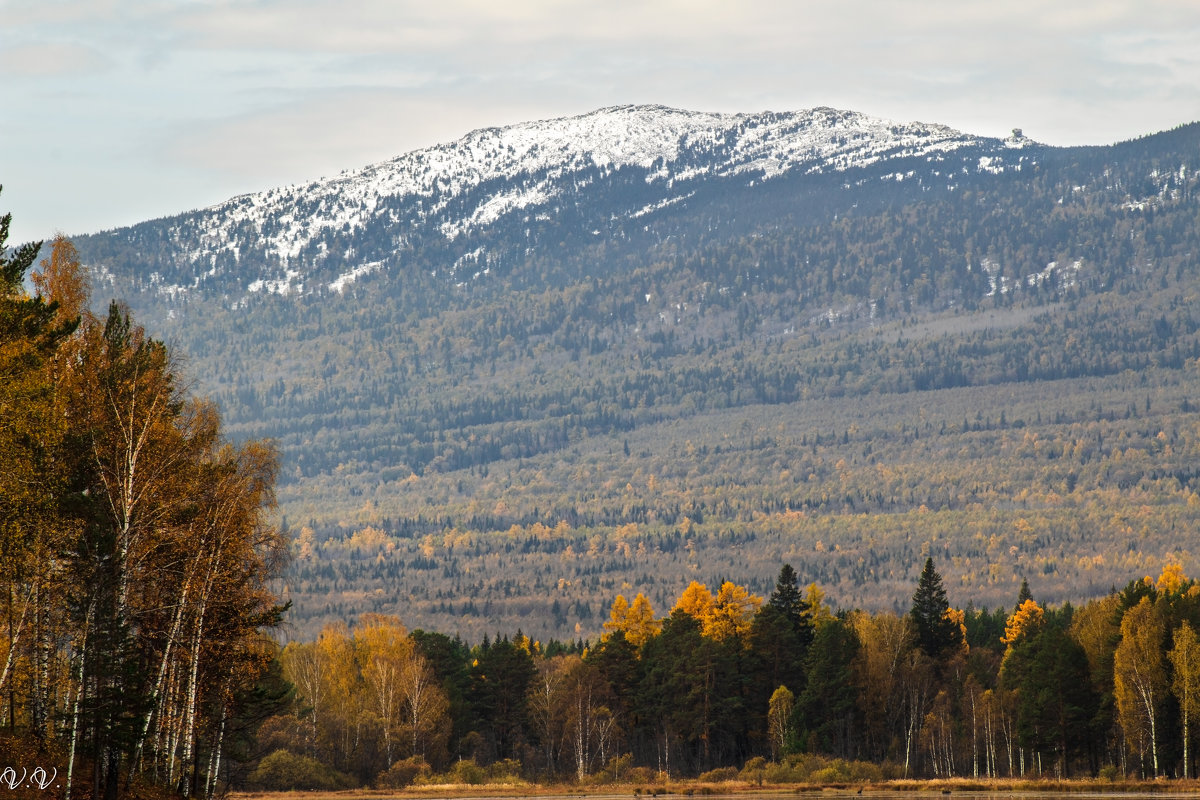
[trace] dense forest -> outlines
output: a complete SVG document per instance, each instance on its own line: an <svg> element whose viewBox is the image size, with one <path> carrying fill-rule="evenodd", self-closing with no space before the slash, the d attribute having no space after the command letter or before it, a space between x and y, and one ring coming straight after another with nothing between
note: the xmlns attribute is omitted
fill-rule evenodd
<svg viewBox="0 0 1200 800"><path fill-rule="evenodd" d="M1006 609L955 608L932 559L926 559L905 612L833 611L817 583L804 588L792 566L784 564L767 598L727 580L715 592L692 581L662 617L642 593L614 598L598 642L538 642L521 633L484 637L473 646L440 633L406 629L394 615L364 614L353 628L330 624L313 641L289 643L280 655L282 675L296 687L290 708L266 720L257 735L260 760L241 773L249 786L277 789L536 782L654 784L683 779L756 783L862 783L893 778L1175 778L1196 776L1195 719L1200 706L1200 588L1176 562L1083 605L1044 606L1023 582Z"/></svg>
<svg viewBox="0 0 1200 800"><path fill-rule="evenodd" d="M103 318L89 312L88 282L70 242L60 237L37 267L40 243L5 249L11 214L0 218L0 615L0 742L6 790L33 797L50 789L62 798L144 796L153 785L191 797L213 797L228 756L244 747L258 708L271 697L274 645L264 632L280 623L284 609L275 591L289 549L271 516L279 456L270 444L250 441L235 445L227 441L213 403L189 395L171 352L134 323L128 311L114 303Z"/></svg>

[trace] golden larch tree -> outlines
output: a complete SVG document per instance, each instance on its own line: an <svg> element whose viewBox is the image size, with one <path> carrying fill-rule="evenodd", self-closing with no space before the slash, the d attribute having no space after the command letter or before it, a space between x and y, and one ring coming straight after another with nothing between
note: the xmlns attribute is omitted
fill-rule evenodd
<svg viewBox="0 0 1200 800"><path fill-rule="evenodd" d="M726 581L722 585L716 597L708 619L704 621L704 635L719 640L735 637L743 640L748 636L754 616L763 601L762 597L750 593L745 587Z"/></svg>
<svg viewBox="0 0 1200 800"><path fill-rule="evenodd" d="M653 609L648 599L640 591L631 603L622 595L618 595L613 604L610 614L610 619L604 623L605 640L614 632L621 631L625 637L634 647L639 649L650 639L657 635L661 629L661 623L655 619Z"/></svg>
<svg viewBox="0 0 1200 800"><path fill-rule="evenodd" d="M1034 633L1044 625L1044 611L1037 602L1032 599L1025 599L1007 619L1005 627L1005 632L1001 639L1002 643L1006 645L1008 652L1021 639Z"/></svg>

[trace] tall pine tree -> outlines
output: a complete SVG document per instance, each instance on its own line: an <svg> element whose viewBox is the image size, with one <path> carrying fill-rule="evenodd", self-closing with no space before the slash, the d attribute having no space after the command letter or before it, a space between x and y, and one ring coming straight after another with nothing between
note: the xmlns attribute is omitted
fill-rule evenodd
<svg viewBox="0 0 1200 800"><path fill-rule="evenodd" d="M918 647L933 660L937 661L948 655L961 644L962 636L959 623L947 614L950 608L941 577L934 567L932 558L927 558L914 596L910 616L913 622Z"/></svg>
<svg viewBox="0 0 1200 800"><path fill-rule="evenodd" d="M791 565L785 563L780 570L775 589L768 601L768 605L780 612L790 625L800 647L805 648L812 643L814 635L813 623L809 605L803 598L800 590L798 577Z"/></svg>

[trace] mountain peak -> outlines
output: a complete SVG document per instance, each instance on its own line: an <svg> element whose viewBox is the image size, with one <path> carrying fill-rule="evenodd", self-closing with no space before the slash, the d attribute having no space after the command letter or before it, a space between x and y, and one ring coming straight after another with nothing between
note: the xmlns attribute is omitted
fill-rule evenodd
<svg viewBox="0 0 1200 800"><path fill-rule="evenodd" d="M636 218L684 201L699 183L711 179L768 180L782 175L840 172L897 159L939 159L960 148L990 143L997 153L989 158L989 170L1002 166L1007 143L965 135L946 126L917 123L899 123L855 112L824 107L792 112L724 113L688 111L659 105L619 105L583 114L475 130L455 141L416 150L385 161L299 185L240 196L201 211L162 221L175 253L188 253L187 261L155 265L151 282L133 276L134 283L172 297L198 289L218 278L223 294L312 292L323 286L339 290L358 277L402 256L415 237L427 240L432 232L468 253L482 245L463 239L515 215L550 215L567 200L577 206L585 194L620 170L638 170L645 191L627 192L628 205L608 210L608 217ZM345 247L345 242L368 231L371 247ZM113 232L118 237L130 237L135 229Z"/></svg>

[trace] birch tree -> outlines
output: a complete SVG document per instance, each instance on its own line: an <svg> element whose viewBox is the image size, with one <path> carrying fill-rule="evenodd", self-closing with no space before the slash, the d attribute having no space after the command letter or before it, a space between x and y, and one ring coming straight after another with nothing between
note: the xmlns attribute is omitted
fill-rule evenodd
<svg viewBox="0 0 1200 800"><path fill-rule="evenodd" d="M63 736L68 798L84 757L91 765L92 797L113 798L138 774L190 795L213 788L226 712L231 698L264 673L271 649L262 646L261 629L278 623L280 607L268 584L279 575L287 549L271 521L277 461L273 448L253 441L234 448L224 441L214 405L188 396L170 351L134 324L128 312L114 304L103 321L88 313L88 282L71 242L58 236L39 269L29 274L40 245L4 248L11 217L0 217L0 615L0 720L21 724L42 740Z"/></svg>
<svg viewBox="0 0 1200 800"><path fill-rule="evenodd" d="M1167 689L1167 681L1163 649L1165 625L1160 612L1148 597L1144 597L1134 606L1126 611L1121 623L1121 640L1114 654L1114 689L1120 723L1127 739L1143 757L1150 755L1152 773L1156 778L1160 773L1158 754L1158 728L1160 707Z"/></svg>
<svg viewBox="0 0 1200 800"><path fill-rule="evenodd" d="M913 632L910 617L888 613L871 615L863 612L855 612L849 619L861 644L853 664L855 684L858 688L857 703L864 720L864 729L874 758L881 760L889 755L888 749L891 742L902 737L906 727L904 723L906 716L905 677L911 673L906 668L906 658L913 650Z"/></svg>
<svg viewBox="0 0 1200 800"><path fill-rule="evenodd" d="M770 698L767 717L768 723L768 733L771 745L772 755L773 760L779 760L788 750L792 734L791 718L795 703L795 696L787 687L781 685L774 692Z"/></svg>
<svg viewBox="0 0 1200 800"><path fill-rule="evenodd" d="M354 645L359 667L374 711L381 721L385 749L386 767L390 768L394 760L395 735L402 721L405 688L403 675L414 657L413 646L407 639L407 633L397 617L370 614L363 617L354 634Z"/></svg>
<svg viewBox="0 0 1200 800"><path fill-rule="evenodd" d="M1184 620L1174 633L1174 645L1167 655L1173 668L1172 689L1180 706L1182 729L1183 761L1183 778L1189 777L1190 769L1190 726L1192 720L1200 710L1200 640L1189 623Z"/></svg>
<svg viewBox="0 0 1200 800"><path fill-rule="evenodd" d="M576 778L582 782L597 766L602 766L606 759L607 750L611 743L613 716L608 706L607 684L593 665L577 658L571 658L565 665L564 687L561 696L560 713L563 719L562 728L574 760Z"/></svg>
<svg viewBox="0 0 1200 800"><path fill-rule="evenodd" d="M79 323L71 309L45 295L29 296L22 284L40 249L38 242L7 251L5 247L12 214L0 216L0 581L5 618L0 629L0 691L6 695L0 716L13 726L24 704L18 702L17 671L25 668L20 680L31 687L29 709L33 728L43 736L49 734L52 640L60 615L51 600L61 594L62 565L58 555L72 526L61 515L66 478L61 451L66 432L62 417L65 398L54 379L57 355ZM54 252L62 250L61 239L55 243Z"/></svg>
<svg viewBox="0 0 1200 800"><path fill-rule="evenodd" d="M531 682L528 693L528 704L531 727L534 736L540 741L544 767L551 775L557 771L558 759L564 740L560 710L563 704L567 673L579 656L565 654L549 658L539 659L536 665L537 673Z"/></svg>

